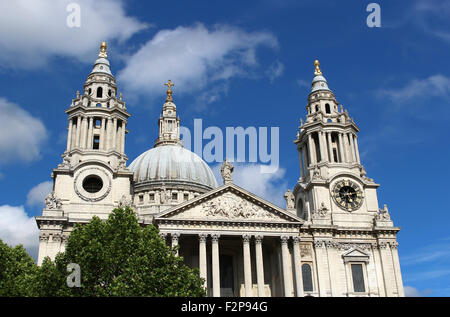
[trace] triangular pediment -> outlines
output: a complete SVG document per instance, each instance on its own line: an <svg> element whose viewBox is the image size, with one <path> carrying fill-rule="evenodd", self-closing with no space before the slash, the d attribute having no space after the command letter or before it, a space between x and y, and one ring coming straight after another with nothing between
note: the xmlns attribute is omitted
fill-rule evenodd
<svg viewBox="0 0 450 317"><path fill-rule="evenodd" d="M342 257L343 257L345 262L349 262L358 261L368 262L369 260L370 255L367 253L358 248L353 248L343 254Z"/></svg>
<svg viewBox="0 0 450 317"><path fill-rule="evenodd" d="M262 222L274 222L278 223L282 222L303 224L303 220L275 205L233 184L227 184L223 186L201 195L191 200L163 212L156 217L156 221L161 220L187 220L210 221L239 221Z"/></svg>

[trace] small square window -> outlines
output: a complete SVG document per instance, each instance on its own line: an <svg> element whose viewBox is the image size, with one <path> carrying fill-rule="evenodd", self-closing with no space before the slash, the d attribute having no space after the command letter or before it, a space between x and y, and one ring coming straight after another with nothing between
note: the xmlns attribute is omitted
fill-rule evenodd
<svg viewBox="0 0 450 317"><path fill-rule="evenodd" d="M154 201L155 199L155 194L154 193L150 193L149 195L150 201Z"/></svg>
<svg viewBox="0 0 450 317"><path fill-rule="evenodd" d="M178 194L176 193L172 193L172 199L173 201L177 201L178 199Z"/></svg>
<svg viewBox="0 0 450 317"><path fill-rule="evenodd" d="M189 196L186 192L183 197L184 197L184 201L185 201L189 200Z"/></svg>
<svg viewBox="0 0 450 317"><path fill-rule="evenodd" d="M143 195L139 195L139 203L142 204L144 200L144 196Z"/></svg>

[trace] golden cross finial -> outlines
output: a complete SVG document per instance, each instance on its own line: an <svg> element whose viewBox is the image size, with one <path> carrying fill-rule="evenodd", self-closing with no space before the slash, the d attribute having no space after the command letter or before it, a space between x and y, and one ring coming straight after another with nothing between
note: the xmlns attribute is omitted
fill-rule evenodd
<svg viewBox="0 0 450 317"><path fill-rule="evenodd" d="M107 43L104 41L101 42L100 51L98 57L108 58L107 57L107 51L106 53L107 47Z"/></svg>
<svg viewBox="0 0 450 317"><path fill-rule="evenodd" d="M174 100L172 98L172 91L171 87L175 86L174 85L171 81L172 80L168 80L168 82L163 85L166 85L168 87L167 94L166 102Z"/></svg>
<svg viewBox="0 0 450 317"><path fill-rule="evenodd" d="M319 67L320 65L320 64L319 60L315 60L314 64L315 66L315 73L313 74L318 75L322 75L322 73Z"/></svg>

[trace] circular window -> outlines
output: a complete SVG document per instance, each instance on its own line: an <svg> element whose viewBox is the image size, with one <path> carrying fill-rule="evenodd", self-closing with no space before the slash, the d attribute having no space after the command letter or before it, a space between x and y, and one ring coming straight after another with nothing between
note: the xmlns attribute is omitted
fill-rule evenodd
<svg viewBox="0 0 450 317"><path fill-rule="evenodd" d="M103 182L101 178L95 175L92 175L85 178L82 185L84 189L85 190L89 193L96 193L100 191L103 187Z"/></svg>

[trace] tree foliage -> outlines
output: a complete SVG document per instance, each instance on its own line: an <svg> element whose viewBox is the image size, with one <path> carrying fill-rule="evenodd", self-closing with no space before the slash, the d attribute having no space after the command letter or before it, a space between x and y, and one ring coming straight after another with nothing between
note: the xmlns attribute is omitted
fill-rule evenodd
<svg viewBox="0 0 450 317"><path fill-rule="evenodd" d="M174 250L166 246L165 242L161 239L156 228L152 225L140 226L134 212L128 207L124 209L118 208L114 210L106 221L101 221L98 217L94 217L88 224L76 225L69 237L64 253L59 253L53 262L47 257L40 268L32 266L28 278L16 278L23 286L14 288L14 292L8 294L35 296L193 296L204 296L203 280L199 276L197 269L192 269L185 265L182 258L175 255ZM80 267L81 279L81 287L68 287L66 281L69 274L66 266L71 263L77 263ZM25 268L16 272L6 273L10 276L23 276L19 273L28 268L29 259L22 254L21 263ZM0 283L5 279L0 274Z"/></svg>

